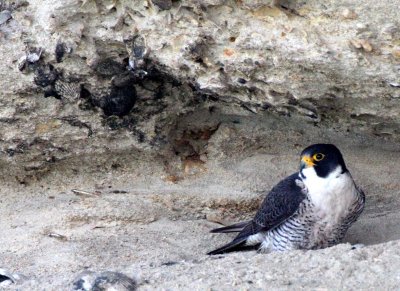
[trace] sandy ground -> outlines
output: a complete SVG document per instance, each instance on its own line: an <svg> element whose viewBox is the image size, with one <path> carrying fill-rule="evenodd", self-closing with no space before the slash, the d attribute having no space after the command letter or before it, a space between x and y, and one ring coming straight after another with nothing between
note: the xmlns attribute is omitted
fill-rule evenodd
<svg viewBox="0 0 400 291"><path fill-rule="evenodd" d="M279 180L297 168L297 149L291 149L288 154L269 154L264 151L244 151L243 155L224 163L214 163L207 172L194 175L173 183L166 179L165 172L156 160L134 163L132 157L121 155L115 158L121 163L118 167L107 167L103 165L79 166L79 162L66 162L44 176L25 185L21 185L3 175L1 195L2 239L0 255L1 267L25 275L27 279L7 288L18 290L71 290L71 283L78 274L85 270L100 271L109 270L122 272L137 279L142 290L285 290L289 289L340 290L372 289L391 290L398 288L400 280L400 252L399 203L398 194L400 187L398 165L400 161L397 145L381 144L363 146L343 139L341 147L348 165L355 179L367 192L367 207L361 218L349 231L345 244L318 251L298 251L270 254L258 254L254 251L209 257L204 253L230 240L229 235L210 234L209 230L219 225L214 221L227 222L251 216L264 194L259 189L269 189ZM74 194L72 189L86 190L94 195ZM364 248L350 249L353 243L366 244Z"/></svg>

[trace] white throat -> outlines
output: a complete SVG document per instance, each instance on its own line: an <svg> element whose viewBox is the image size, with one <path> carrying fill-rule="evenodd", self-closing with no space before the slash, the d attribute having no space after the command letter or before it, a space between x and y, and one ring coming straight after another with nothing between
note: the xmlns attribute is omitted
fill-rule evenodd
<svg viewBox="0 0 400 291"><path fill-rule="evenodd" d="M316 209L322 217L330 217L335 219L333 220L341 219L347 212L349 208L356 198L357 192L354 182L349 172L342 173L342 169L340 165L327 176L323 178L318 176L314 168L312 167L305 168L301 170L302 177L300 176L308 191L308 194Z"/></svg>

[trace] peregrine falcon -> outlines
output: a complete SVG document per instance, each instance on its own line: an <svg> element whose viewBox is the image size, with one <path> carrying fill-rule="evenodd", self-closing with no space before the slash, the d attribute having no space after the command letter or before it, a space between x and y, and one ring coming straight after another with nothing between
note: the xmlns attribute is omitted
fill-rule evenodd
<svg viewBox="0 0 400 291"><path fill-rule="evenodd" d="M237 223L233 225L215 229L210 232L216 233L239 232L233 241L207 254L212 255L258 247L259 252L267 252L301 249L317 249L332 246L338 243L342 240L351 224L355 222L363 210L365 203L365 196L362 190L356 186L346 166L341 153L337 147L331 144L315 144L304 149L301 155L300 171L291 175L280 182L269 192L255 216L251 221Z"/></svg>

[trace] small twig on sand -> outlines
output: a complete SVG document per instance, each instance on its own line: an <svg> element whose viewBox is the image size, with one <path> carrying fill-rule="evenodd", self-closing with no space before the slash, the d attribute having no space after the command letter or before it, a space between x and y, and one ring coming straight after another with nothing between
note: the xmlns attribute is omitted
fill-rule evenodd
<svg viewBox="0 0 400 291"><path fill-rule="evenodd" d="M66 241L67 239L67 237L63 235L57 233L51 232L46 234L48 237L55 238L62 241Z"/></svg>
<svg viewBox="0 0 400 291"><path fill-rule="evenodd" d="M96 197L100 196L100 193L94 193L82 190L76 189L72 189L71 191L75 194L79 196L85 196Z"/></svg>

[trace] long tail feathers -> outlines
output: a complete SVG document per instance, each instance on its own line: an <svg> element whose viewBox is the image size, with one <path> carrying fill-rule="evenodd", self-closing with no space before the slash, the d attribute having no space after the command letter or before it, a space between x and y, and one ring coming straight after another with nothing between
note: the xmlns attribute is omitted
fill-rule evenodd
<svg viewBox="0 0 400 291"><path fill-rule="evenodd" d="M223 246L208 253L206 254L210 255L214 255L221 254L229 252L241 250L246 249L246 244L245 246L246 239L242 239L240 240L234 240L231 242Z"/></svg>
<svg viewBox="0 0 400 291"><path fill-rule="evenodd" d="M238 232L242 231L245 226L250 222L248 221L243 221L245 222L241 222L231 225L214 229L209 232L213 233L225 233Z"/></svg>
<svg viewBox="0 0 400 291"><path fill-rule="evenodd" d="M239 251L253 249L260 244L250 246L246 245L247 238L254 233L254 225L249 221L243 221L245 222L240 222L232 225L219 228L211 230L212 233L222 233L239 232L235 239L229 243L219 248L208 253L208 255L214 255L221 254L234 251Z"/></svg>

